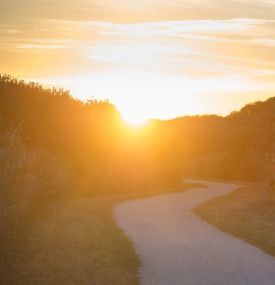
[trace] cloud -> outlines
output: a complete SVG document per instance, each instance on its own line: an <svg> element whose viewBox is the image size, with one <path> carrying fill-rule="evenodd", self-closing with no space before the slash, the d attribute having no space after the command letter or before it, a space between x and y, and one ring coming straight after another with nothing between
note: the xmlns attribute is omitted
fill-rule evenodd
<svg viewBox="0 0 275 285"><path fill-rule="evenodd" d="M156 22L150 22L134 24L119 24L107 22L87 22L85 25L89 27L94 27L98 29L98 33L107 36L147 37L161 36L180 37L187 37L195 39L210 39L225 40L236 40L233 38L228 38L227 35L232 35L239 36L238 39L246 36L249 37L254 37L263 36L263 32L272 32L272 36L275 36L275 32L273 28L275 24L275 20L255 19L248 19L243 18L239 19L219 20L194 20L178 21Z"/></svg>
<svg viewBox="0 0 275 285"><path fill-rule="evenodd" d="M155 65L164 66L174 61L169 57L172 55L180 55L185 54L186 56L191 55L193 51L187 47L185 47L176 43L171 43L167 42L163 43L159 42L145 42L121 40L117 42L111 43L108 42L95 44L88 48L88 57L95 60L111 62L118 65L125 64L148 65Z"/></svg>
<svg viewBox="0 0 275 285"><path fill-rule="evenodd" d="M118 104L124 102L126 107L133 104L131 111L135 110L138 100L142 95L149 106L148 92L152 97L157 93L158 100L163 102L163 110L159 110L163 116L180 112L185 105L191 110L192 106L209 105L210 111L214 101L225 92L235 92L235 97L248 92L274 91L275 65L275 0L138 0L21 0L0 0L0 36L1 44L0 63L0 72L7 72L36 79L46 77L64 78L68 85L78 94L92 91L102 97L109 96ZM166 114L168 96L173 96L171 101L172 109ZM211 102L209 95L204 97L204 93L215 94ZM49 82L58 82L51 78ZM141 103L140 108L145 108Z"/></svg>
<svg viewBox="0 0 275 285"><path fill-rule="evenodd" d="M109 68L148 69L152 71L160 69L164 72L178 73L198 77L206 77L236 74L252 76L265 72L272 72L275 68L275 46L274 42L275 36L275 20L248 18L216 20L196 20L174 21L148 22L133 24L121 24L109 22L89 21L74 21L50 19L33 21L32 29L22 28L17 35L7 33L12 27L5 24L0 24L0 37L5 37L1 49L17 52L36 51L46 56L52 50L63 55L65 50L71 62L78 61L80 57L90 60L91 65L101 65Z"/></svg>
<svg viewBox="0 0 275 285"><path fill-rule="evenodd" d="M247 19L232 19L228 20L194 20L176 21L154 22L150 22L134 24L119 24L107 22L88 22L87 24L88 26L101 28L103 34L111 35L140 36L152 36L156 35L173 36L179 36L185 33L193 33L197 32L204 33L232 32L239 32L248 29L252 25L256 25L268 23L275 23L275 20Z"/></svg>
<svg viewBox="0 0 275 285"><path fill-rule="evenodd" d="M65 48L65 46L63 45L51 45L35 44L21 44L17 45L17 48L20 49L58 49Z"/></svg>
<svg viewBox="0 0 275 285"><path fill-rule="evenodd" d="M33 62L47 62L47 73L50 74L50 66L61 74L86 74L90 72L93 78L97 72L118 73L122 77L131 73L145 80L143 74L149 73L153 79L155 74L161 74L169 78L176 78L177 85L182 87L187 86L193 92L198 92L198 88L190 87L197 84L202 85L201 93L207 88L211 92L217 92L226 88L242 91L247 90L274 90L275 56L275 47L274 43L275 35L275 20L269 19L243 18L235 19L213 20L193 20L146 22L131 24L122 24L110 22L90 21L74 21L50 19L40 20L35 20L31 29L21 29L18 35L5 34L5 42L8 46L7 51L16 53L16 58L34 57ZM43 64L36 64L31 72L29 66L25 67L29 74L36 74L39 68L43 68ZM5 65L9 68L18 68L18 61L11 61ZM173 80L169 81L163 88L167 91L170 88ZM114 83L114 89L118 82L123 82L124 78L118 78ZM101 80L101 85L108 84L108 79ZM142 82L133 80L133 84L142 85ZM2 29L10 29L10 25L5 25ZM95 91L100 94L100 87ZM181 94L181 89L176 94ZM93 90L92 85L89 90Z"/></svg>
<svg viewBox="0 0 275 285"><path fill-rule="evenodd" d="M5 22L17 26L31 26L30 20L39 20L47 18L52 18L60 20L79 21L87 21L91 20L124 23L184 20L191 19L195 20L202 19L211 19L248 18L259 18L274 19L275 11L274 0L257 0L253 1L249 0L172 0L168 1L162 0L100 0L49 0L45 1L41 0L0 0L0 19Z"/></svg>
<svg viewBox="0 0 275 285"><path fill-rule="evenodd" d="M142 65L148 68L162 68L173 69L177 72L181 72L200 75L215 75L235 73L240 74L253 75L263 71L267 68L271 69L275 68L275 64L269 59L275 59L274 50L273 51L275 33L273 28L275 21L263 19L232 19L228 20L211 20L158 22L154 22L134 24L120 24L104 22L87 22L83 24L88 28L93 28L97 30L97 34L105 37L103 41L97 42L90 46L87 50L86 56L94 60L106 62L121 65L125 64L130 65Z"/></svg>
<svg viewBox="0 0 275 285"><path fill-rule="evenodd" d="M274 47L275 47L275 39L271 38L273 39L261 38L257 38L259 39L253 39L249 42L253 43L267 46Z"/></svg>

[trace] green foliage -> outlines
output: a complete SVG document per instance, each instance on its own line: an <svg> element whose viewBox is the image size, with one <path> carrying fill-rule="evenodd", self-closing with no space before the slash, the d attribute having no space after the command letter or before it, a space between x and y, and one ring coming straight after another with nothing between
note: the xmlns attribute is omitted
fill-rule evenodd
<svg viewBox="0 0 275 285"><path fill-rule="evenodd" d="M223 179L254 181L269 181L275 171L274 159L266 159L274 156L275 128L273 123L275 120L275 98L270 98L268 101L251 104L246 106L238 112L233 113L227 117L207 116L185 117L166 122L168 135L173 137L173 141L170 147L174 150L175 161L186 176L195 176L209 178L209 177Z"/></svg>
<svg viewBox="0 0 275 285"><path fill-rule="evenodd" d="M4 74L0 79L0 136L4 138L6 133L18 132L15 141L19 141L26 149L21 151L33 158L33 152L48 159L43 159L29 170L33 175L46 177L47 171L42 170L46 164L59 165L73 181L67 191L88 192L95 194L119 192L129 190L135 186L144 186L149 183L172 183L184 175L244 180L269 180L271 167L267 157L272 157L272 151L275 139L275 129L272 123L275 118L275 98L245 106L242 110L233 113L225 118L217 116L199 116L178 118L170 121L152 121L141 133L131 134L122 123L120 115L114 106L107 101L98 101L94 100L83 102L73 99L67 90L53 88L47 89L36 83L27 83ZM60 180L61 173L55 180Z"/></svg>
<svg viewBox="0 0 275 285"><path fill-rule="evenodd" d="M47 89L36 83L27 83L4 74L0 79L0 135L3 142L9 138L10 142L2 149L2 154L10 157L2 160L9 162L15 169L5 173L7 167L3 166L2 174L5 178L6 187L2 185L2 192L19 200L18 191L23 197L26 190L28 199L34 195L36 200L42 200L49 196L67 195L91 194L98 195L127 191L134 187L144 186L149 183L153 184L160 180L173 180L175 175L169 175L169 179L164 178L165 167L159 163L159 155L150 130L141 135L134 135L123 125L120 115L114 106L107 101L98 101L94 100L83 102L73 99L67 90L53 88Z"/></svg>

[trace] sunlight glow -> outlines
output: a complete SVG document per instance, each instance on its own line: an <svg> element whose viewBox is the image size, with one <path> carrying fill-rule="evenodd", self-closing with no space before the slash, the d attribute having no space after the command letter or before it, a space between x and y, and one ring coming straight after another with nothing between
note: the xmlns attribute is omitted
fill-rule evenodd
<svg viewBox="0 0 275 285"><path fill-rule="evenodd" d="M242 77L234 76L224 76L212 78L196 78L185 76L179 76L166 74L155 72L134 72L122 70L106 71L106 72L70 77L65 77L57 79L51 78L40 80L33 78L31 80L40 82L46 84L63 87L70 90L73 96L79 99L84 100L92 98L103 100L107 99L115 105L125 121L130 125L136 126L145 124L146 120L155 118L164 119L168 119L180 116L187 115L216 113L225 115L242 106L244 101L248 102L257 98L257 93L252 94L253 91L261 90L262 86L260 83L256 84L254 82ZM221 93L227 95L221 97Z"/></svg>
<svg viewBox="0 0 275 285"><path fill-rule="evenodd" d="M131 127L140 127L145 126L148 120L141 115L143 114L140 114L140 117L138 114L134 114L128 113L130 114L122 114L122 117L128 126L129 125Z"/></svg>
<svg viewBox="0 0 275 285"><path fill-rule="evenodd" d="M12 50L22 64L18 63L0 55L1 68L5 73L14 69L18 75L24 74L23 78L52 86L62 87L71 91L72 96L84 101L89 99L108 100L115 105L127 122L132 125L140 125L150 118L167 119L185 115L212 113L225 115L247 103L270 97L275 91L275 68L274 53L271 49L274 48L274 26L275 20L255 18L207 19L184 20L172 19L168 21L138 21L134 23L123 23L103 21L69 21L49 20L40 22L43 28L50 31L56 28L63 37L58 38L47 33L38 38L35 33L28 39L18 39L15 43L13 38L3 46L8 51ZM135 1L120 0L115 3L121 7L131 6L135 9L148 7L149 3L156 5L165 0ZM105 0L106 7L115 0Z"/></svg>

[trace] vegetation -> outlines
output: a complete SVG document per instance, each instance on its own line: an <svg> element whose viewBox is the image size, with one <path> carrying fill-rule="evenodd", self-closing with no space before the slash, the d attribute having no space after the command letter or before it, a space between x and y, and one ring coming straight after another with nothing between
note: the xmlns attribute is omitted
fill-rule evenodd
<svg viewBox="0 0 275 285"><path fill-rule="evenodd" d="M207 178L250 181L270 181L275 172L274 163L274 154L275 128L273 123L275 119L275 98L271 98L264 102L259 102L245 106L239 112L235 112L226 117L208 116L186 117L166 122L167 128L174 140L173 147L179 154L174 157L181 158L178 165L186 176L195 176Z"/></svg>
<svg viewBox="0 0 275 285"><path fill-rule="evenodd" d="M267 185L252 184L248 184L236 191L225 196L219 197L204 204L198 207L195 211L199 216L223 231L227 232L243 240L260 248L271 255L275 256L275 226L274 222L275 216L275 193L272 193Z"/></svg>
<svg viewBox="0 0 275 285"><path fill-rule="evenodd" d="M112 214L115 204L128 200L166 193L186 190L200 185L191 184L178 187L157 187L128 194L101 196L103 197L79 197L65 201L61 200L51 203L41 211L39 217L32 222L24 248L17 258L16 275L10 267L5 273L6 279L4 284L20 284L19 280L24 280L25 284L98 284L105 285L138 284L138 270L140 263L130 242L120 229L115 225Z"/></svg>
<svg viewBox="0 0 275 285"><path fill-rule="evenodd" d="M173 172L165 171L166 165L159 162L166 156L159 157L154 144L154 140L149 138L149 128L141 133L131 132L123 125L119 114L113 105L108 102L102 102L92 101L84 103L73 99L66 90L46 89L35 83L26 83L5 75L0 77L0 177L1 193L0 216L1 220L0 233L1 266L0 283L11 284L11 276L20 276L13 273L20 272L22 267L19 258L29 241L34 221L39 218L42 212L54 203L70 201L76 201L82 197L91 197L128 194L132 193L138 189L144 190L172 184L179 180ZM101 221L100 210L96 217ZM112 222L109 216L108 225Z"/></svg>
<svg viewBox="0 0 275 285"><path fill-rule="evenodd" d="M124 125L119 113L113 105L107 101L93 101L83 102L73 99L68 91L54 88L46 89L35 83L27 83L3 74L0 78L0 214L1 221L0 230L1 269L0 283L12 284L11 277L22 268L21 249L33 243L33 253L38 240L31 242L30 237L40 236L45 243L45 251L49 242L42 238L41 233L45 233L45 238L59 234L57 228L60 224L81 219L83 213L83 229L90 222L92 227L86 234L92 234L96 243L103 251L112 238L117 239L117 249L121 249L119 256L133 268L137 267L137 260L130 254L133 250L111 220L111 208L115 202L131 197L138 197L170 191L175 191L183 176L195 176L222 179L231 179L257 181L270 181L273 186L275 127L271 124L275 119L275 98L249 105L227 117L207 116L184 117L168 121L153 120L141 129L131 130ZM33 223L42 216L50 219L49 213L52 205L59 205L63 221L52 228L41 229L41 232L33 233ZM105 265L110 270L117 252L110 249ZM106 241L101 239L105 232L104 226L99 226L99 220L111 229L106 235ZM79 248L82 252L95 250L94 245L87 243L87 247ZM78 230L74 224L61 227L64 231ZM92 258L85 255L93 264L97 261L96 255ZM114 270L123 270L119 262ZM130 262L123 259L129 254ZM130 275L131 281L137 277ZM118 279L117 284L125 282ZM78 238L75 235L71 242ZM135 280L127 283L135 284Z"/></svg>

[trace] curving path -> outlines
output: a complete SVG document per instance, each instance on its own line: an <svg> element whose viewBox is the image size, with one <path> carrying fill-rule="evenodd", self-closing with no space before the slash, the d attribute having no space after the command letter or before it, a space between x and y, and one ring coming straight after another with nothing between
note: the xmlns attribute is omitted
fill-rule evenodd
<svg viewBox="0 0 275 285"><path fill-rule="evenodd" d="M209 187L188 190L184 192L164 195L127 202L117 205L114 211L116 222L133 242L136 250L141 260L140 277L141 285L275 285L275 259L256 248L219 230L205 222L193 213L192 209L205 202L218 196L226 194L238 188L238 185L217 183L202 181Z"/></svg>

